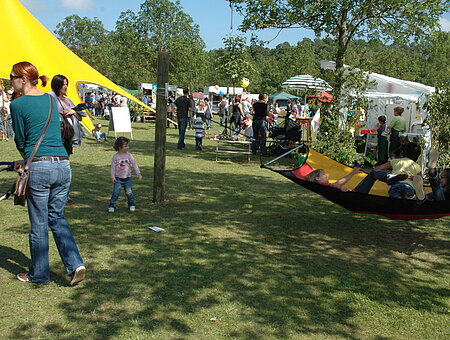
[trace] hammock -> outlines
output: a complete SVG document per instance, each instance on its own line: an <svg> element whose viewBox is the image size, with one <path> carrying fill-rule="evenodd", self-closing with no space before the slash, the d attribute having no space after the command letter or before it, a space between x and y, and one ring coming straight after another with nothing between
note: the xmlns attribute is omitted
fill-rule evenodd
<svg viewBox="0 0 450 340"><path fill-rule="evenodd" d="M396 220L436 219L450 215L450 201L427 201L422 204L418 204L415 200L392 198L387 196L388 186L384 183L377 181L369 194L365 194L351 191L344 192L339 189L321 184L308 181L306 177L312 170L320 168L325 169L331 182L343 177L353 169L337 162L313 150L309 150L308 155L303 164L293 170L276 170L268 167L267 165L301 147L300 146L260 166L266 168L283 176L303 187L322 196L328 200L348 210L356 213L375 214L381 215ZM365 174L357 174L345 185L352 189L364 178Z"/></svg>

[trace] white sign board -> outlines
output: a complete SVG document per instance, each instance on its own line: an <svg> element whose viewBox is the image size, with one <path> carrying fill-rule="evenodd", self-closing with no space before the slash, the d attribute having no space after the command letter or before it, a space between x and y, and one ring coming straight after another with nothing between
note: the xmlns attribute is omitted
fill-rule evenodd
<svg viewBox="0 0 450 340"><path fill-rule="evenodd" d="M131 134L131 139L133 139L131 123L129 108L127 107L111 107L111 114L109 124L108 135L110 131L114 131L115 137L117 137L117 133L127 132Z"/></svg>

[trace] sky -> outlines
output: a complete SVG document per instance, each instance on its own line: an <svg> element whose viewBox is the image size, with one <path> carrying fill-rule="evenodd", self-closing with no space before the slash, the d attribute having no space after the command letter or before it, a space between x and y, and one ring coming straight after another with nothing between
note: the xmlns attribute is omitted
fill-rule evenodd
<svg viewBox="0 0 450 340"><path fill-rule="evenodd" d="M57 24L62 22L65 17L75 14L92 19L96 17L103 22L104 27L109 30L115 30L115 24L121 13L129 9L136 13L144 0L19 0L49 31L53 32ZM180 0L183 11L189 15L200 28L200 34L206 45L207 50L223 48L223 38L230 34L231 12L228 0ZM314 38L314 33L310 30L296 28L292 29L278 30L270 29L257 32L259 39L272 42L267 47L273 48L277 45L286 41L293 45L305 38ZM248 43L251 35L241 33L237 29L242 19L235 11L233 17L233 35L242 35L246 37ZM441 18L441 30L450 31L450 11Z"/></svg>

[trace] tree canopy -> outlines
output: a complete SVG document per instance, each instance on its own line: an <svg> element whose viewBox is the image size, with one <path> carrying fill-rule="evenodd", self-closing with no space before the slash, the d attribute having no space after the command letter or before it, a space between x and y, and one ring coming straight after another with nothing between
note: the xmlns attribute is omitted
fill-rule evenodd
<svg viewBox="0 0 450 340"><path fill-rule="evenodd" d="M231 84L232 70L228 70L229 58L233 44L224 44L224 48L207 51L200 37L198 27L182 10L176 2L151 0L143 2L143 8L138 12L124 11L117 20L115 30L107 31L100 20L84 18L74 15L68 17L56 27L55 34L70 49L95 68L117 83L128 88L135 88L141 82L155 82L156 52L161 48L167 48L170 54L170 83L193 89L201 89L205 86L218 84L224 86ZM348 43L345 58L347 64L362 69L435 86L448 82L450 78L450 69L446 66L450 57L450 32L434 32L420 40L386 41L376 38L354 39ZM249 91L256 93L273 93L281 89L279 85L287 79L298 74L309 74L320 77L332 83L334 78L320 69L320 60L334 60L338 48L335 37L331 36L311 40L306 37L293 46L286 42L272 48L253 44L245 45L240 41L236 50L238 57L235 64L239 66L238 77L246 77L250 79ZM158 24L158 20L166 22L166 11L179 11L171 14L170 21L181 20L180 26L174 22L172 26L167 23ZM158 40L153 38L164 34L166 38Z"/></svg>
<svg viewBox="0 0 450 340"><path fill-rule="evenodd" d="M245 17L241 26L242 31L270 28L276 28L299 27L313 30L317 36L324 34L334 37L336 45L335 55L336 67L336 78L334 82L335 94L339 98L342 85L343 67L347 51L351 42L357 38L377 39L405 43L412 37L423 37L438 27L439 16L450 7L450 0L426 1L420 0L307 0L236 0L238 9Z"/></svg>

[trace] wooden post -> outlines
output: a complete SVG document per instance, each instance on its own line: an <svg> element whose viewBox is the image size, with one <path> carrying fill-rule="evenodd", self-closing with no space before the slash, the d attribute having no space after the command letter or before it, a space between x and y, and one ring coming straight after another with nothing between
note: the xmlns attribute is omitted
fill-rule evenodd
<svg viewBox="0 0 450 340"><path fill-rule="evenodd" d="M153 203L162 203L165 199L165 168L166 146L166 133L167 111L166 84L168 83L169 57L167 51L158 51L157 70L157 84L156 107L155 134L155 144L154 167L153 199Z"/></svg>

